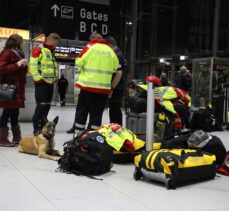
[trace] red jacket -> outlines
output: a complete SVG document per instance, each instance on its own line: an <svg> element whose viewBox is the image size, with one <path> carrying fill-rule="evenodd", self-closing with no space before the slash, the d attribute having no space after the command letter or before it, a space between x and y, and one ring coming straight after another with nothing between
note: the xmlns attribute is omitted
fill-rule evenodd
<svg viewBox="0 0 229 211"><path fill-rule="evenodd" d="M0 54L0 83L13 84L17 85L17 89L16 100L13 102L6 102L0 101L0 108L20 108L24 107L25 95L25 91L26 75L28 68L26 67L18 67L17 63L20 59L13 51L9 49L4 49Z"/></svg>

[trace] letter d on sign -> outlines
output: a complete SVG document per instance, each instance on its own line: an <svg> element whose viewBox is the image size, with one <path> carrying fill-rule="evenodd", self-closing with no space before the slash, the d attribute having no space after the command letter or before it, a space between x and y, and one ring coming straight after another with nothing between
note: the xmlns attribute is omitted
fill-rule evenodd
<svg viewBox="0 0 229 211"><path fill-rule="evenodd" d="M107 35L108 33L108 26L106 24L102 24L102 33L103 35Z"/></svg>
<svg viewBox="0 0 229 211"><path fill-rule="evenodd" d="M84 22L80 22L80 32L86 32L86 23Z"/></svg>

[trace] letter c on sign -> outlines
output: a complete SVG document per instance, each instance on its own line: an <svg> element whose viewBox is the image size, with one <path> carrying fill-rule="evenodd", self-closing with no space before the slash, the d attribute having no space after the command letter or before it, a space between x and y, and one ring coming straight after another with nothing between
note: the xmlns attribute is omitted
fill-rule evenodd
<svg viewBox="0 0 229 211"><path fill-rule="evenodd" d="M97 24L96 23L92 23L91 26L91 31L92 33L97 32L96 28L97 30Z"/></svg>

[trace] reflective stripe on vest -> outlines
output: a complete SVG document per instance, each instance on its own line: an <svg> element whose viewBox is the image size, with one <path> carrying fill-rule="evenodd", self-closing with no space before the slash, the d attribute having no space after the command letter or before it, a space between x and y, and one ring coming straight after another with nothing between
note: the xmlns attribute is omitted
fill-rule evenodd
<svg viewBox="0 0 229 211"><path fill-rule="evenodd" d="M107 70L103 70L89 69L84 69L85 72L94 73L103 74L112 75L113 73L111 71Z"/></svg>

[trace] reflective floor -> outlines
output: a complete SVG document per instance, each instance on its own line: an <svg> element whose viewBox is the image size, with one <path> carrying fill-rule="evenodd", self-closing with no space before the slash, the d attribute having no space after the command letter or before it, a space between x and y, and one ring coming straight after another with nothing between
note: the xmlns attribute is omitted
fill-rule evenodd
<svg viewBox="0 0 229 211"><path fill-rule="evenodd" d="M126 211L133 210L147 210L164 211L162 210L200 211L211 210L224 211L228 210L229 204L229 177L221 176L217 177L213 180L196 184L181 187L174 190L167 190L164 185L143 181L135 181L133 178L134 164L129 164L121 165L115 164L112 170L116 171L102 175L103 181L90 179L86 177L56 172L57 164L55 161L40 159L36 156L19 153L17 148L8 148L0 147L0 211L28 211L52 211L57 210L70 211L77 210L81 211L86 210L95 211L122 210ZM71 139L71 135L64 132L72 126L75 111L75 107L52 107L49 118L52 119L58 114L60 118L57 128L56 137L56 148L62 150L62 144ZM229 131L225 132L216 132L215 134L219 136L229 151ZM31 123L21 123L22 131L24 136L32 134L32 127ZM104 123L108 123L107 110L103 117Z"/></svg>

